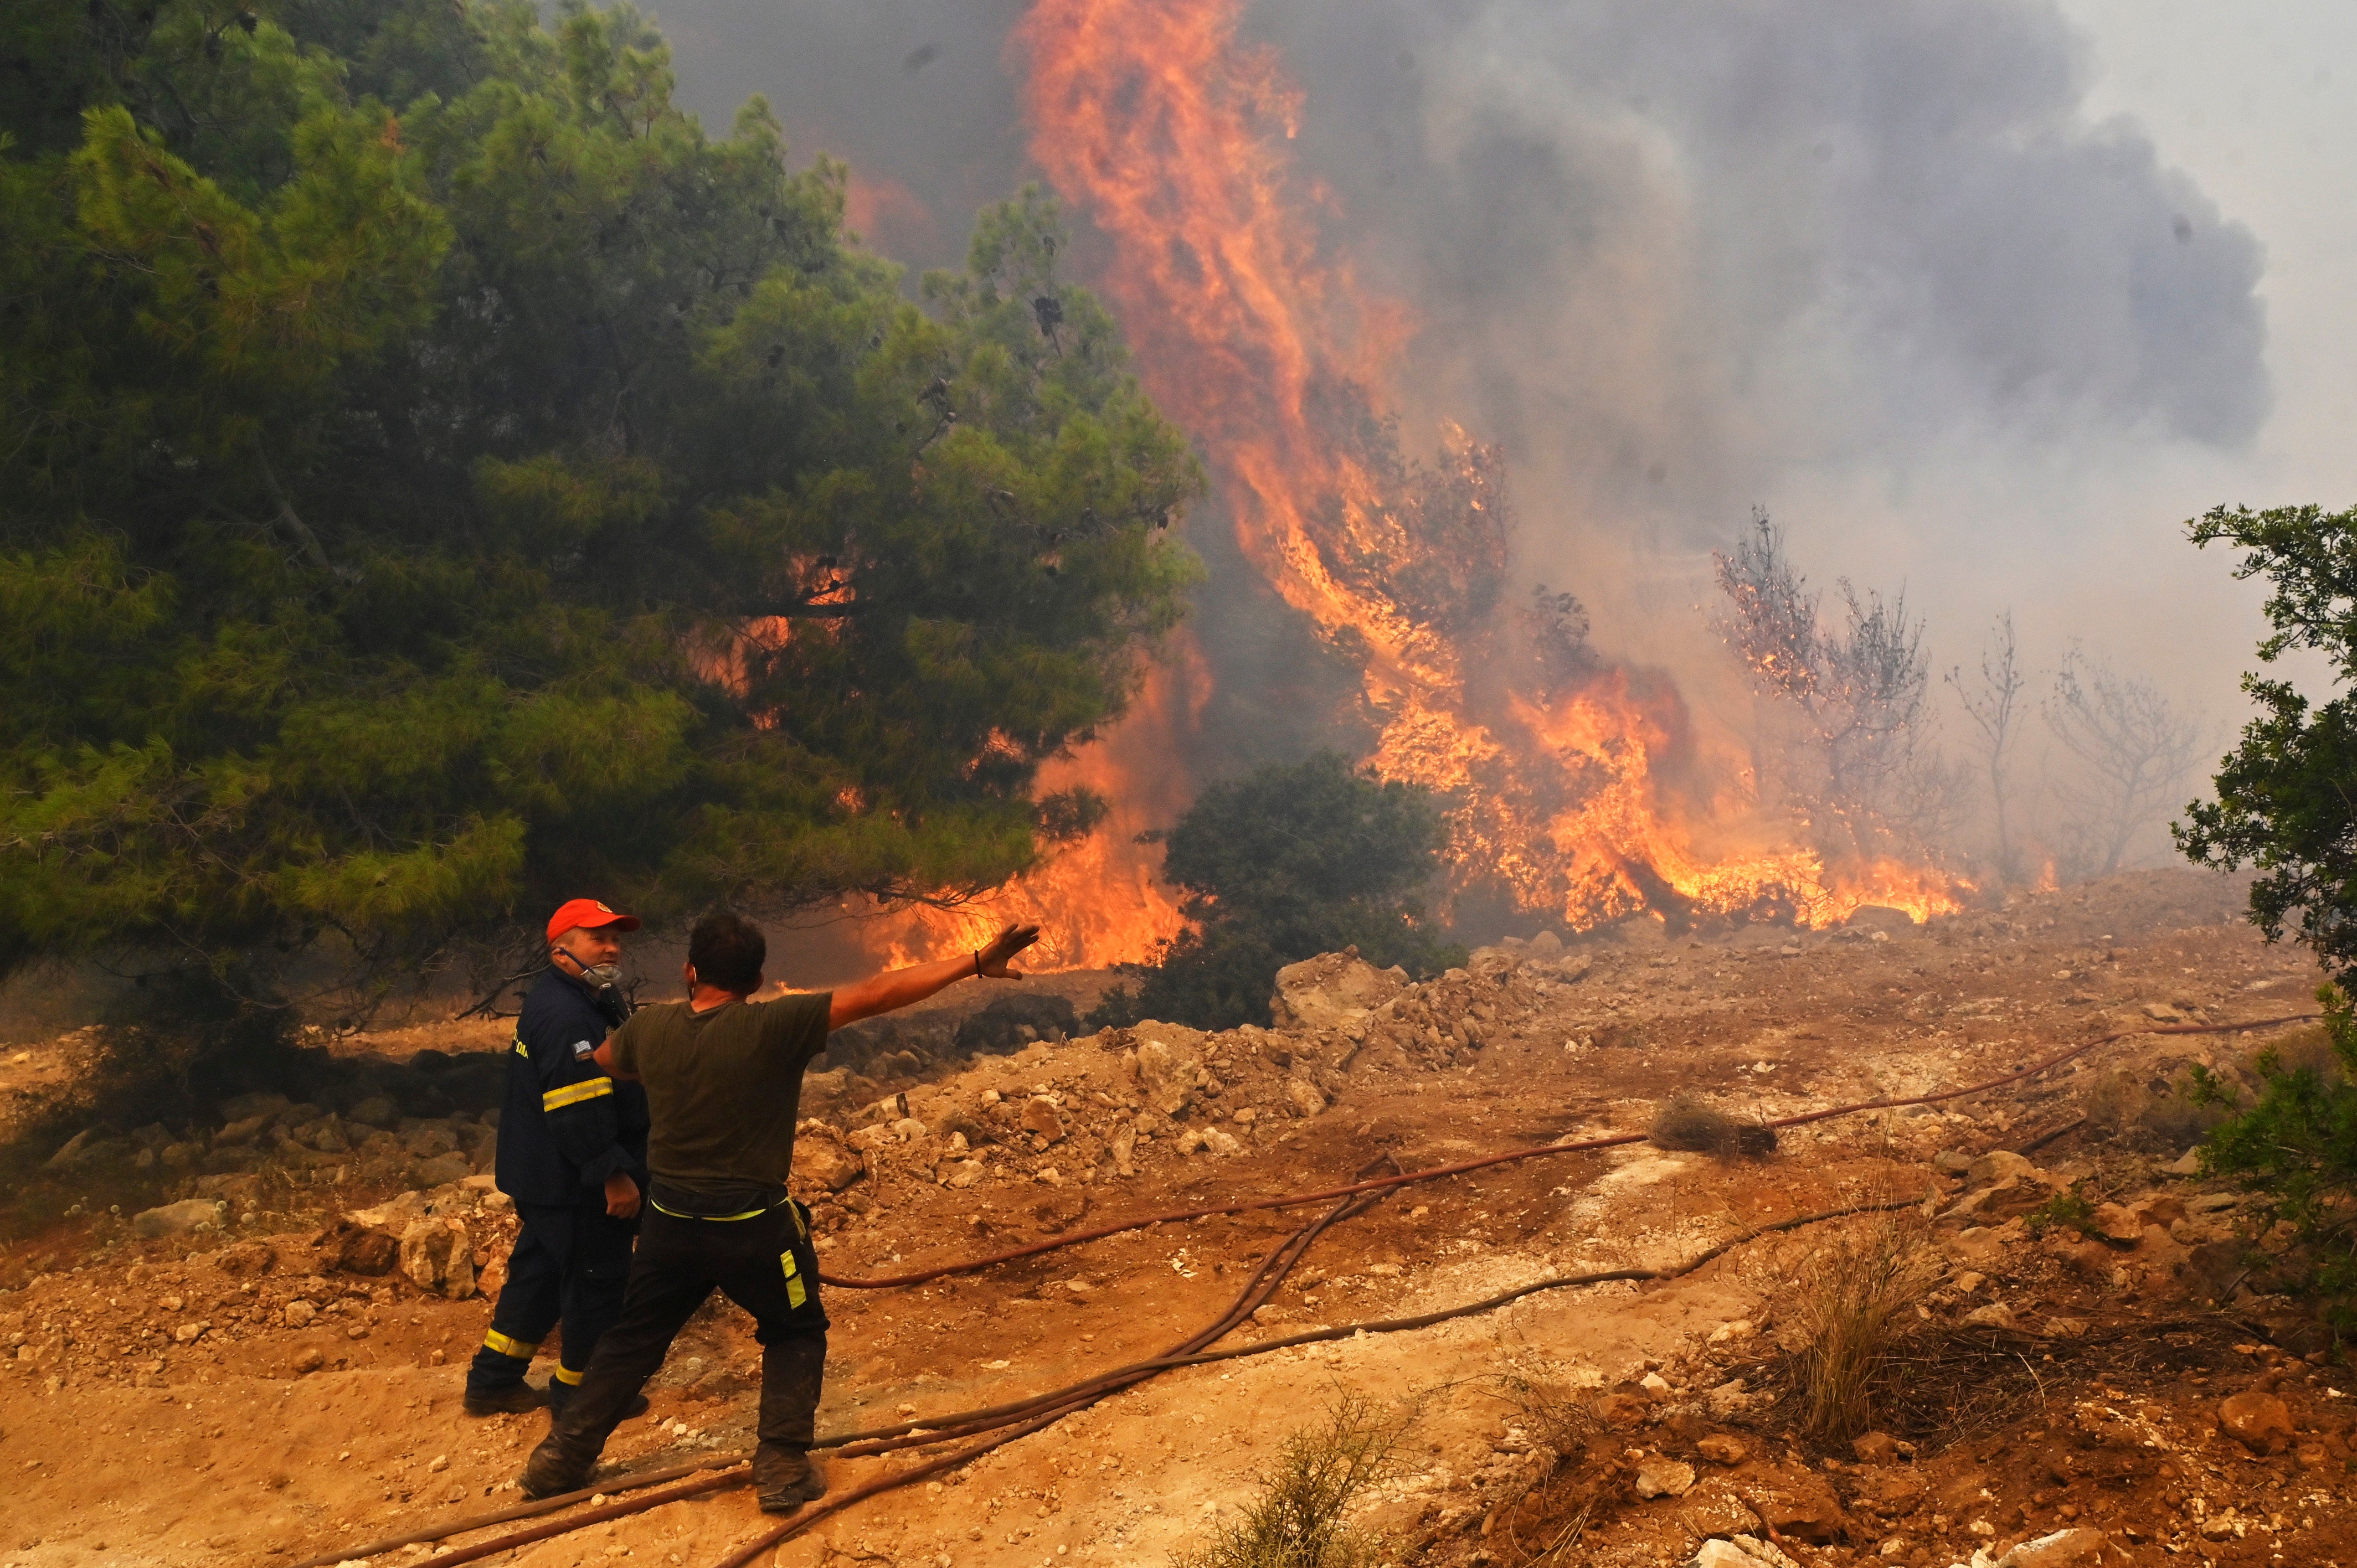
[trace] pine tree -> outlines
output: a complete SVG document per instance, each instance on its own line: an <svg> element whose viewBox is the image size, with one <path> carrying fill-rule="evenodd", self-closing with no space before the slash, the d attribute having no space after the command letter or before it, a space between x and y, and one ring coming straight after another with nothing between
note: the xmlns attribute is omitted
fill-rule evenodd
<svg viewBox="0 0 2357 1568"><path fill-rule="evenodd" d="M1032 862L1041 823L1073 812L1030 798L1037 764L1120 713L1197 571L1165 527L1201 489L1200 466L1138 390L1108 314L1056 273L1057 210L1034 191L982 215L965 271L904 281L845 231L842 166L791 169L775 120L758 100L717 139L676 107L662 40L630 11L565 6L547 28L522 0L299 0L253 6L178 0L140 9L30 0L0 21L0 53L48 85L0 102L0 655L11 720L0 741L0 970L36 955L132 950L227 976L323 950L376 977L404 972L585 889L662 917L716 898L780 908L844 894L951 896L996 885Z"/></svg>

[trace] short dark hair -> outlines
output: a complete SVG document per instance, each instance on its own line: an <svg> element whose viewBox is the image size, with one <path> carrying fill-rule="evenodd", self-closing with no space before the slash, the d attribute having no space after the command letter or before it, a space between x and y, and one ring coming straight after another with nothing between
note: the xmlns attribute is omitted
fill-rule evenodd
<svg viewBox="0 0 2357 1568"><path fill-rule="evenodd" d="M700 983L729 992L749 993L760 984L766 955L766 939L755 925L729 910L717 910L700 919L691 931L687 958Z"/></svg>

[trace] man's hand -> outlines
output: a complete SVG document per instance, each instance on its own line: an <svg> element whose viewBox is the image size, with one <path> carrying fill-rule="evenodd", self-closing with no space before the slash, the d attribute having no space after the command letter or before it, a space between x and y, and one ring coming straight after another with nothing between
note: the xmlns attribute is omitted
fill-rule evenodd
<svg viewBox="0 0 2357 1568"><path fill-rule="evenodd" d="M640 1189L631 1176L625 1173L616 1173L607 1178L604 1184L606 1211L610 1218L628 1219L637 1215L640 1206Z"/></svg>
<svg viewBox="0 0 2357 1568"><path fill-rule="evenodd" d="M1006 924L988 944L973 951L890 972L834 990L831 995L828 1027L834 1029L921 1001L947 986L978 975L1000 978L1020 978L1020 972L1007 967L1011 959L1039 940L1040 929L1037 924Z"/></svg>
<svg viewBox="0 0 2357 1568"><path fill-rule="evenodd" d="M993 940L976 952L977 972L983 976L996 978L1022 978L1022 973L1008 967L1010 959L1038 941L1041 929L1037 923L1022 925L1009 923L1004 926Z"/></svg>

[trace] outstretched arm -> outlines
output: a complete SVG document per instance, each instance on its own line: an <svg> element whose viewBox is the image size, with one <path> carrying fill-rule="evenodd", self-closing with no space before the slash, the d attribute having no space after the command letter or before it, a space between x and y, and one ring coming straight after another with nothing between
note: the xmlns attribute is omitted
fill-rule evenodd
<svg viewBox="0 0 2357 1568"><path fill-rule="evenodd" d="M885 972L833 992L828 1024L830 1030L919 1002L953 983L969 977L1021 978L1021 973L1007 967L1014 957L1039 939L1039 926L1009 924L988 944L972 953Z"/></svg>

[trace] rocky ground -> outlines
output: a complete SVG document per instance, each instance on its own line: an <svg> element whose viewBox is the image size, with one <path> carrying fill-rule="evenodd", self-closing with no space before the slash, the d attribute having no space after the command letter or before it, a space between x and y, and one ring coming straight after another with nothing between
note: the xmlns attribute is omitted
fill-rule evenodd
<svg viewBox="0 0 2357 1568"><path fill-rule="evenodd" d="M1679 1279L1558 1290L1420 1331L1349 1338L1167 1374L942 1478L856 1509L776 1554L784 1566L1164 1563L1235 1519L1286 1438L1352 1395L1400 1423L1394 1466L1359 1509L1399 1564L2098 1563L2357 1563L2347 1372L2273 1282L2247 1204L2181 1164L2202 1114L2178 1091L2193 1063L2230 1074L2270 1041L2307 1049L2296 1026L2249 1033L2131 1036L2051 1074L1940 1108L1846 1117L1788 1132L1761 1157L1644 1144L1547 1156L1405 1188L1325 1234L1275 1301L1227 1344L1436 1310L1555 1274L1674 1265L1759 1225L1867 1202L1909 1207L1749 1240ZM982 1021L958 1006L844 1043L807 1091L797 1183L817 1209L830 1273L872 1278L1117 1220L1652 1124L1674 1100L1751 1121L1986 1080L2091 1036L2169 1021L2239 1022L2312 1010L2313 968L2239 921L2235 889L2194 873L2152 873L1915 927L1869 916L1839 933L1672 937L1645 924L1604 940L1481 950L1467 971L1416 986L1335 955L1292 974L1282 1028L1210 1034L1156 1025L1069 1038L1056 1005ZM486 1322L512 1219L488 1179L502 1026L470 1023L320 1040L300 1083L136 1127L89 1126L59 1147L21 1198L51 1205L0 1257L0 1464L15 1482L0 1529L0 1563L278 1563L514 1500L511 1480L545 1418L461 1416L459 1374ZM1166 1224L907 1290L835 1289L825 1429L841 1431L1017 1398L1155 1352L1212 1317L1305 1210ZM1868 1437L1835 1452L1803 1443L1787 1362L1830 1258L1874 1245L1900 1247L1927 1285ZM608 1455L619 1466L674 1465L747 1445L758 1351L732 1306L704 1313ZM522 1549L511 1563L709 1562L763 1522L740 1488ZM69 1080L90 1038L72 1035L0 1059L0 1094ZM901 1460L836 1461L838 1487ZM1067 977L1050 1002L1086 1006L1088 984Z"/></svg>

